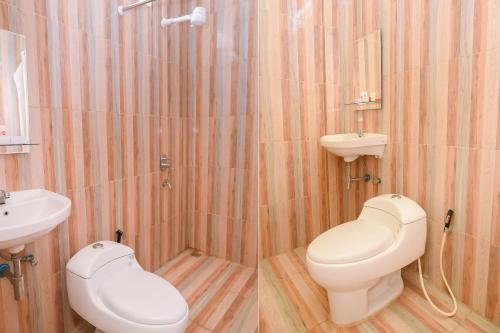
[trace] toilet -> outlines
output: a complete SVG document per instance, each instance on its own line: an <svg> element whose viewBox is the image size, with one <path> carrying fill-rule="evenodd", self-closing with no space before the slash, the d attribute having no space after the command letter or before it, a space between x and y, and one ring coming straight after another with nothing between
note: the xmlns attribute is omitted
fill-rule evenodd
<svg viewBox="0 0 500 333"><path fill-rule="evenodd" d="M143 270L135 258L134 252L131 248L112 241L102 241L90 245L82 249L71 258L66 267L67 290L71 307L83 318L96 327L96 332L115 333L175 333L184 332L188 323L189 308L186 301L177 289L161 277Z"/></svg>
<svg viewBox="0 0 500 333"><path fill-rule="evenodd" d="M306 258L307 267L312 279L327 290L331 320L340 327L353 325L373 315L398 297L404 289L400 270L424 254L426 239L426 213L418 204L406 197L396 194L386 194L367 200L357 220L341 224L319 235L308 247Z"/></svg>

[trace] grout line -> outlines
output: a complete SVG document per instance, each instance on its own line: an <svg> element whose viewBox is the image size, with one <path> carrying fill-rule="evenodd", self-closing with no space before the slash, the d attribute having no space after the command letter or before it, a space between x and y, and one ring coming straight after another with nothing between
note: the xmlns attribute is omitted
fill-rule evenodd
<svg viewBox="0 0 500 333"><path fill-rule="evenodd" d="M325 319L327 320L322 321L313 327L309 329L306 330L309 332L310 332L321 326L322 324L328 322L329 320L330 319Z"/></svg>

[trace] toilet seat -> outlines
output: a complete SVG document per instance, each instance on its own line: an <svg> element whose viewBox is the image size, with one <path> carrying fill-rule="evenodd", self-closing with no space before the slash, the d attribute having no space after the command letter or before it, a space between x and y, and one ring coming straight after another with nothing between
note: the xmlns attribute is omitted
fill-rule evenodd
<svg viewBox="0 0 500 333"><path fill-rule="evenodd" d="M316 238L308 247L308 255L309 259L315 262L323 264L343 264L357 262L370 258L382 252L391 246L394 242L394 237L392 231L388 228L375 223L368 223L362 220L358 220L341 224L325 232Z"/></svg>
<svg viewBox="0 0 500 333"><path fill-rule="evenodd" d="M163 279L156 275L145 271L139 270L131 269L111 277L100 287L99 292L102 302L111 311L119 316L140 324L149 325L168 325L176 323L185 318L188 308L184 299L177 289Z"/></svg>

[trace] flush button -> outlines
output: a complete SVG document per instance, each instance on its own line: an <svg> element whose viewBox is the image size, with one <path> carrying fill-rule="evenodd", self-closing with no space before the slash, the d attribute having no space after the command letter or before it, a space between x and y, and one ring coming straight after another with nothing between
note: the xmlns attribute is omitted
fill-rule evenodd
<svg viewBox="0 0 500 333"><path fill-rule="evenodd" d="M398 194L394 194L390 197L393 199L401 199L402 198L401 195Z"/></svg>
<svg viewBox="0 0 500 333"><path fill-rule="evenodd" d="M95 249L101 249L105 246L101 243L96 243L91 246Z"/></svg>

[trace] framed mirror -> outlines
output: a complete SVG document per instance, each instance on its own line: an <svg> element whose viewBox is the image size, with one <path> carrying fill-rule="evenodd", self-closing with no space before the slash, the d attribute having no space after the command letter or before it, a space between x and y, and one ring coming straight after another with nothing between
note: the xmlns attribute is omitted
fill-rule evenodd
<svg viewBox="0 0 500 333"><path fill-rule="evenodd" d="M29 124L27 68L27 62L26 43L25 36L8 31L0 29L0 154L23 153L29 152Z"/></svg>
<svg viewBox="0 0 500 333"><path fill-rule="evenodd" d="M349 105L353 105L357 110L368 109L378 109L382 107L382 87L381 34L380 30L376 30L355 41L354 46L352 77L352 89L349 89L347 100Z"/></svg>

